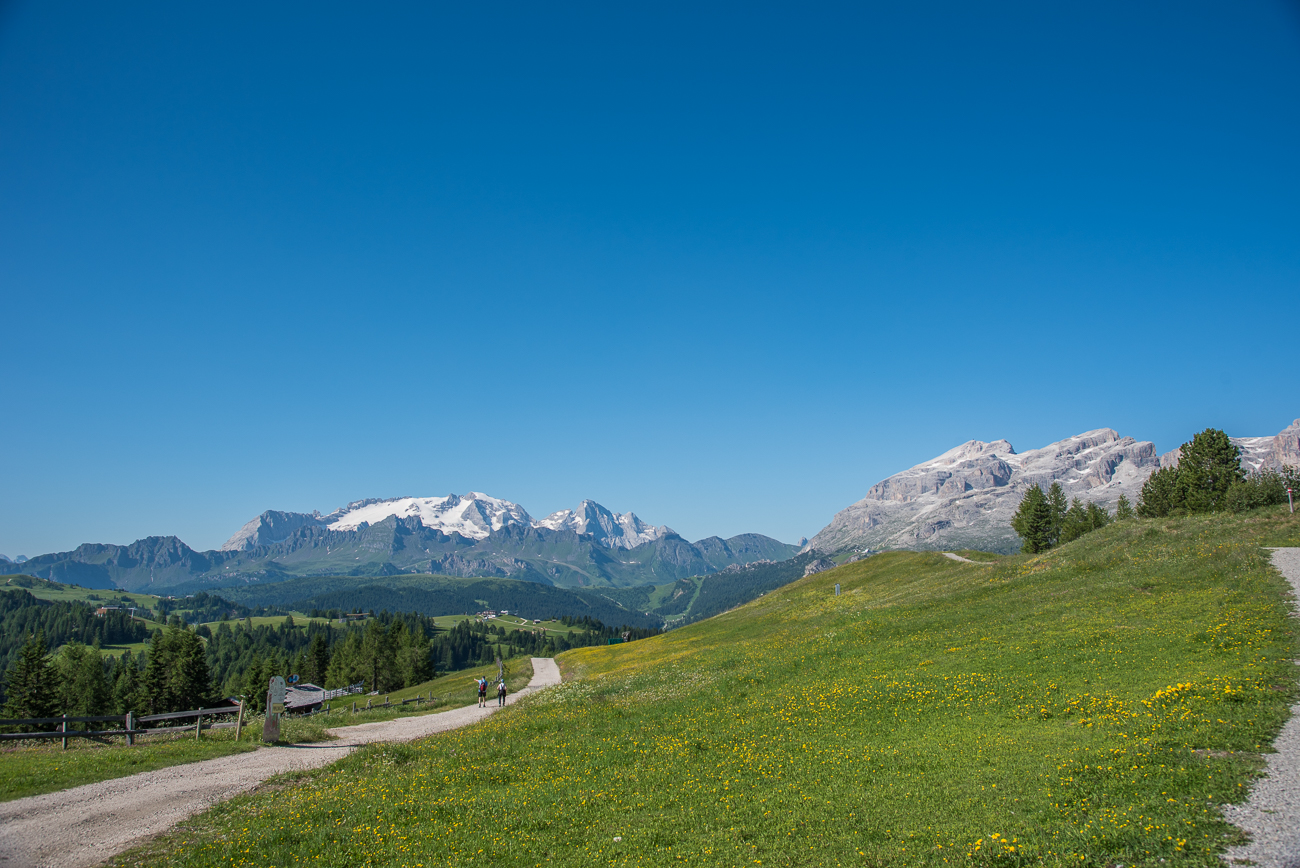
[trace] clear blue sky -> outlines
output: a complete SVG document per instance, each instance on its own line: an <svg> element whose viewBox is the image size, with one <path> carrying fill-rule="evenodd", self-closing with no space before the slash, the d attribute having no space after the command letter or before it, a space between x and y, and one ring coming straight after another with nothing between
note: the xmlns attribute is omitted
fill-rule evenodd
<svg viewBox="0 0 1300 868"><path fill-rule="evenodd" d="M485 491L542 515L589 498L695 537L757 531L789 541L814 533L877 480L969 439L1009 438L1020 451L1103 425L1169 449L1210 425L1237 435L1274 434L1300 414L1300 6L1280 0L1148 3L641 4L88 4L45 1L0 4L0 553L12 556L174 533L196 548L214 547L262 509L328 510L362 497Z"/></svg>

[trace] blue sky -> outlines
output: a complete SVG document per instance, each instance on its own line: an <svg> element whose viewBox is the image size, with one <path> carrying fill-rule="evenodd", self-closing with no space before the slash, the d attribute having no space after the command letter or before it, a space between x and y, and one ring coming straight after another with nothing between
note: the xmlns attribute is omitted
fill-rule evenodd
<svg viewBox="0 0 1300 868"><path fill-rule="evenodd" d="M190 5L7 2L0 13L0 552L13 556L174 533L196 548L214 547L262 509L328 510L361 497L484 491L543 515L588 497L695 538L755 531L790 541L814 533L876 481L969 439L1008 438L1021 451L1104 425L1169 450L1208 425L1239 435L1274 434L1300 414L1296 317L1300 310L1300 6L1278 3L957 4L477 4L479 8L314 3Z"/></svg>

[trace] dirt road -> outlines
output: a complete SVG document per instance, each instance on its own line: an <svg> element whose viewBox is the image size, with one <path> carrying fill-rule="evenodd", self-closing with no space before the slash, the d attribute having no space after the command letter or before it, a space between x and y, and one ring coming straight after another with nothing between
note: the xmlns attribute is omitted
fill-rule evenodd
<svg viewBox="0 0 1300 868"><path fill-rule="evenodd" d="M498 710L494 697L487 708L472 706L445 712L329 730L340 739L334 742L261 748L255 752L193 763L82 786L69 790L0 803L0 868L83 868L99 864L114 855L219 802L248 791L274 774L323 767L367 743L409 741L473 723ZM533 658L534 675L527 687L506 700L510 703L529 693L561 682L558 666L551 658Z"/></svg>

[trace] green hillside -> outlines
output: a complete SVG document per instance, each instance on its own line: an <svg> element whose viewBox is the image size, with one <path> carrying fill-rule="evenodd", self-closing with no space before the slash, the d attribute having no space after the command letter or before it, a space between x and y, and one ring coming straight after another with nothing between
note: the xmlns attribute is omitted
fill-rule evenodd
<svg viewBox="0 0 1300 868"><path fill-rule="evenodd" d="M100 606L133 606L150 611L158 606L159 597L155 595L116 590L89 588L38 578L24 574L0 576L0 588L23 588L39 599L58 601L79 601Z"/></svg>
<svg viewBox="0 0 1300 868"><path fill-rule="evenodd" d="M320 610L413 612L434 616L503 608L531 618L549 618L555 615L589 616L606 624L649 628L661 626L662 620L629 607L602 592L576 590L507 578L466 578L432 575L396 575L367 577L345 576L301 577L268 584L255 584L221 589L218 593L234 602L253 607L282 607L301 611Z"/></svg>
<svg viewBox="0 0 1300 868"><path fill-rule="evenodd" d="M1236 832L1220 820L1216 805L1241 800L1296 692L1297 625L1288 615L1288 590L1261 545L1300 544L1300 524L1284 512L1120 522L1042 555L1005 557L989 565L959 563L931 553L890 553L811 576L721 616L633 644L576 650L560 656L567 682L477 726L407 745L372 746L291 789L229 801L122 862L179 865L280 864L326 859L332 864L422 865L949 865L1156 865L1172 863L1212 866Z"/></svg>

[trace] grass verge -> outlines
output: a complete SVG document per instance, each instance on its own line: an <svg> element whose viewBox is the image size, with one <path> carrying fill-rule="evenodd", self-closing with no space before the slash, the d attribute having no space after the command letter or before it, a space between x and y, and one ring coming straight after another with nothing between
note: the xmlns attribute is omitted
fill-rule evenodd
<svg viewBox="0 0 1300 868"><path fill-rule="evenodd" d="M643 642L571 651L560 658L573 680L474 726L409 745L373 745L275 797L240 796L117 861L121 864L198 866L307 863L388 865L827 865L1218 865L1218 853L1239 834L1220 817L1217 806L1242 800L1295 695L1296 624L1288 615L1289 589L1259 544L1296 544L1300 523L1273 509L1251 515L1122 522L1040 556L1012 556L978 567L930 553L889 553L808 577L727 614Z"/></svg>
<svg viewBox="0 0 1300 868"><path fill-rule="evenodd" d="M233 730L207 733L198 742L191 736L143 736L134 747L122 744L100 745L79 739L71 741L69 749L65 751L56 743L32 744L0 750L0 802L62 790L82 785L177 765L255 750L247 728L243 742L234 742Z"/></svg>

